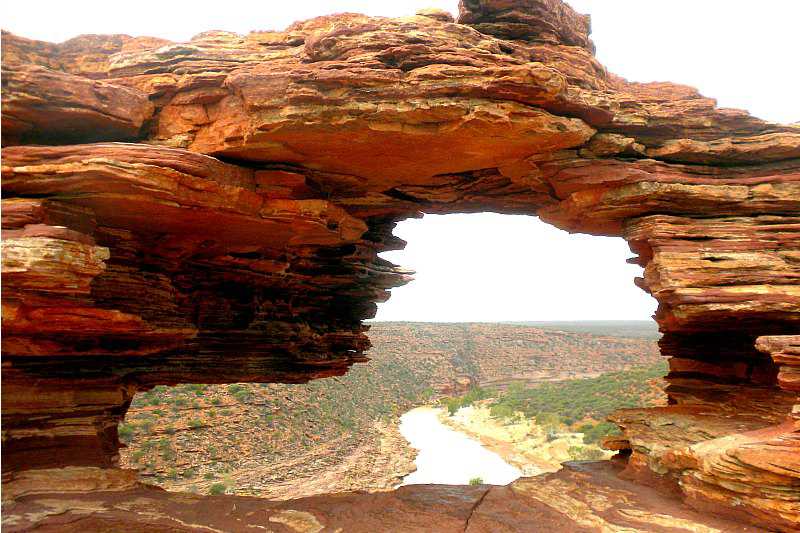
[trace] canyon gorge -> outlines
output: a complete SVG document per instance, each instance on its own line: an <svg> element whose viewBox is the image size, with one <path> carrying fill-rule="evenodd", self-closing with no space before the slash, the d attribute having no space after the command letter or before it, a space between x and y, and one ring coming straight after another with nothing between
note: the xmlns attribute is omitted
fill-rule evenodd
<svg viewBox="0 0 800 533"><path fill-rule="evenodd" d="M659 378L666 373L650 327L647 339L546 330L524 325L489 323L448 324L375 322L370 324L370 362L354 366L345 376L310 381L306 384L253 384L160 386L135 396L118 431L122 443L121 466L138 470L141 480L171 490L201 494L220 493L286 499L352 490L386 490L398 486L415 468L416 452L400 434L401 415L415 406L461 406L480 396L484 404L502 396L507 384L552 383L587 401L559 409L558 401L548 401L546 411L563 415L557 430L575 433L586 423L597 425L617 407L642 407L664 403L660 380L649 397L640 368L654 367L652 373ZM520 460L500 454L523 470L530 463L534 472L558 470L561 462L582 457L581 435L574 435L581 449L570 455L565 440L547 442L543 431L517 424L512 433L524 448ZM626 375L609 390L591 386L579 391L569 389L578 376L612 375L621 371ZM412 439L426 428L412 430ZM503 420L496 420L491 426L504 426ZM548 451L552 447L560 448L555 456Z"/></svg>
<svg viewBox="0 0 800 533"><path fill-rule="evenodd" d="M669 83L631 83L609 72L595 59L589 20L560 0L461 0L458 17L435 9L396 19L342 13L298 22L282 31L204 32L187 42L121 35L87 35L56 44L2 34L2 334L3 529L10 531L432 531L542 531L797 531L800 513L800 126L770 123L717 104L691 88ZM482 212L532 215L567 231L625 238L645 274L635 282L658 301L659 347L668 362L667 405L619 411L610 417L622 433L604 442L615 460L575 463L554 474L519 479L508 486L408 486L382 493L349 492L282 501L235 495L206 496L168 492L141 481L135 470L120 468L119 427L135 395L177 384L298 383L340 375L366 360L368 323L391 289L412 280L412 273L377 255L405 245L391 233L398 221L428 213Z"/></svg>

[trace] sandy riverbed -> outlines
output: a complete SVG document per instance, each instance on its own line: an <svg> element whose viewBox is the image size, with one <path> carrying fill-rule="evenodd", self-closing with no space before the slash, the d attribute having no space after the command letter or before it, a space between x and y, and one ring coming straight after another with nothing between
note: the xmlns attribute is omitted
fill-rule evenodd
<svg viewBox="0 0 800 533"><path fill-rule="evenodd" d="M487 449L478 441L443 424L440 419L441 409L426 407L410 410L401 417L400 432L418 452L415 462L417 470L404 478L403 485L416 484L467 484L472 478L480 478L483 483L501 485L508 484L522 475L521 470L507 463L498 454Z"/></svg>

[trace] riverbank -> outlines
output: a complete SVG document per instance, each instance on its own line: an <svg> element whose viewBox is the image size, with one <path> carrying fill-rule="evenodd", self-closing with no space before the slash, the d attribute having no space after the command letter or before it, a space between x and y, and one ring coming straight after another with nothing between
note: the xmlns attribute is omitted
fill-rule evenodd
<svg viewBox="0 0 800 533"><path fill-rule="evenodd" d="M519 414L511 417L499 418L492 417L489 407L485 402L477 402L469 406L460 408L452 415L448 415L447 411L440 410L439 418L443 424L467 435L480 442L484 447L500 456L508 463L519 469L525 477L558 471L565 461L588 459L608 459L613 453L602 450L598 446L584 443L583 434L576 432L555 432L536 424L535 420L525 418Z"/></svg>

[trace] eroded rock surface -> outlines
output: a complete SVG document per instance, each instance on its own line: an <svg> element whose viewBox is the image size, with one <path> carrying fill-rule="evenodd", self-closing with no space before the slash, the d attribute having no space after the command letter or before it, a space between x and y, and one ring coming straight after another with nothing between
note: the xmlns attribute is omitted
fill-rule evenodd
<svg viewBox="0 0 800 533"><path fill-rule="evenodd" d="M633 84L609 73L594 59L588 20L557 0L464 0L458 23L435 11L396 20L349 14L310 19L278 32L205 32L186 43L122 36L88 36L55 45L3 34L3 442L4 482L40 469L109 468L117 463L117 427L135 391L178 382L301 381L344 373L369 347L363 322L393 287L410 280L410 274L376 255L404 244L390 233L396 221L424 213L491 211L537 215L566 230L626 237L646 273L638 283L658 300L662 353L670 358L669 406L616 417L626 434L609 445L628 456L625 474L678 494L690 505L774 529L794 530L800 516L800 474L796 464L796 349L782 341L800 329L800 130L795 126L770 124L736 110L722 109L693 89L666 83ZM81 496L47 503L59 518L87 505ZM111 524L135 521L137 507L118 504ZM464 524L444 505L436 524ZM473 489L451 489L466 502ZM115 493L127 502L136 493Z"/></svg>
<svg viewBox="0 0 800 533"><path fill-rule="evenodd" d="M16 500L4 509L4 529L16 532L43 526L47 530L70 531L256 531L295 532L348 531L369 533L380 531L485 533L531 531L645 531L656 532L697 531L705 533L756 532L757 528L698 513L687 508L677 499L665 497L654 490L618 478L612 463L573 463L558 473L532 478L522 478L507 486L466 486L426 485L404 486L393 492L365 493L351 492L279 502L244 496L219 496L207 497L169 493L156 488L136 484L124 471L114 470L94 487L86 483L71 492L64 493L52 490L61 486L57 477L51 482L28 475L20 480L26 486L16 494ZM96 469L83 469L70 473L80 479L101 472Z"/></svg>

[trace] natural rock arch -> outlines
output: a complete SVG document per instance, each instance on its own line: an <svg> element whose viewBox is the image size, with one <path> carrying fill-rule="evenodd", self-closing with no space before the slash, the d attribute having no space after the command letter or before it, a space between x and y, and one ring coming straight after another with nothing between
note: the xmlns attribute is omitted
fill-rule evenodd
<svg viewBox="0 0 800 533"><path fill-rule="evenodd" d="M342 14L296 23L283 32L203 33L187 44L123 36L84 36L56 45L3 34L3 435L4 493L17 528L47 523L36 496L111 489L108 502L133 498L132 475L115 469L118 445L116 427L136 390L179 382L302 381L344 373L369 347L363 324L390 288L410 280L408 273L376 256L381 251L404 245L390 234L396 221L421 213L490 211L535 214L562 229L627 238L646 274L638 283L658 300L662 353L670 358L669 407L620 413L616 418L625 435L609 445L627 453L625 475L679 493L689 505L775 528L792 529L800 515L800 439L797 407L800 309L800 129L767 123L736 110L720 109L691 88L662 83L632 84L607 72L594 58L588 20L557 0L462 1L459 23L438 11L397 20ZM168 505L159 518L94 508L91 520L155 525L183 512Z"/></svg>

